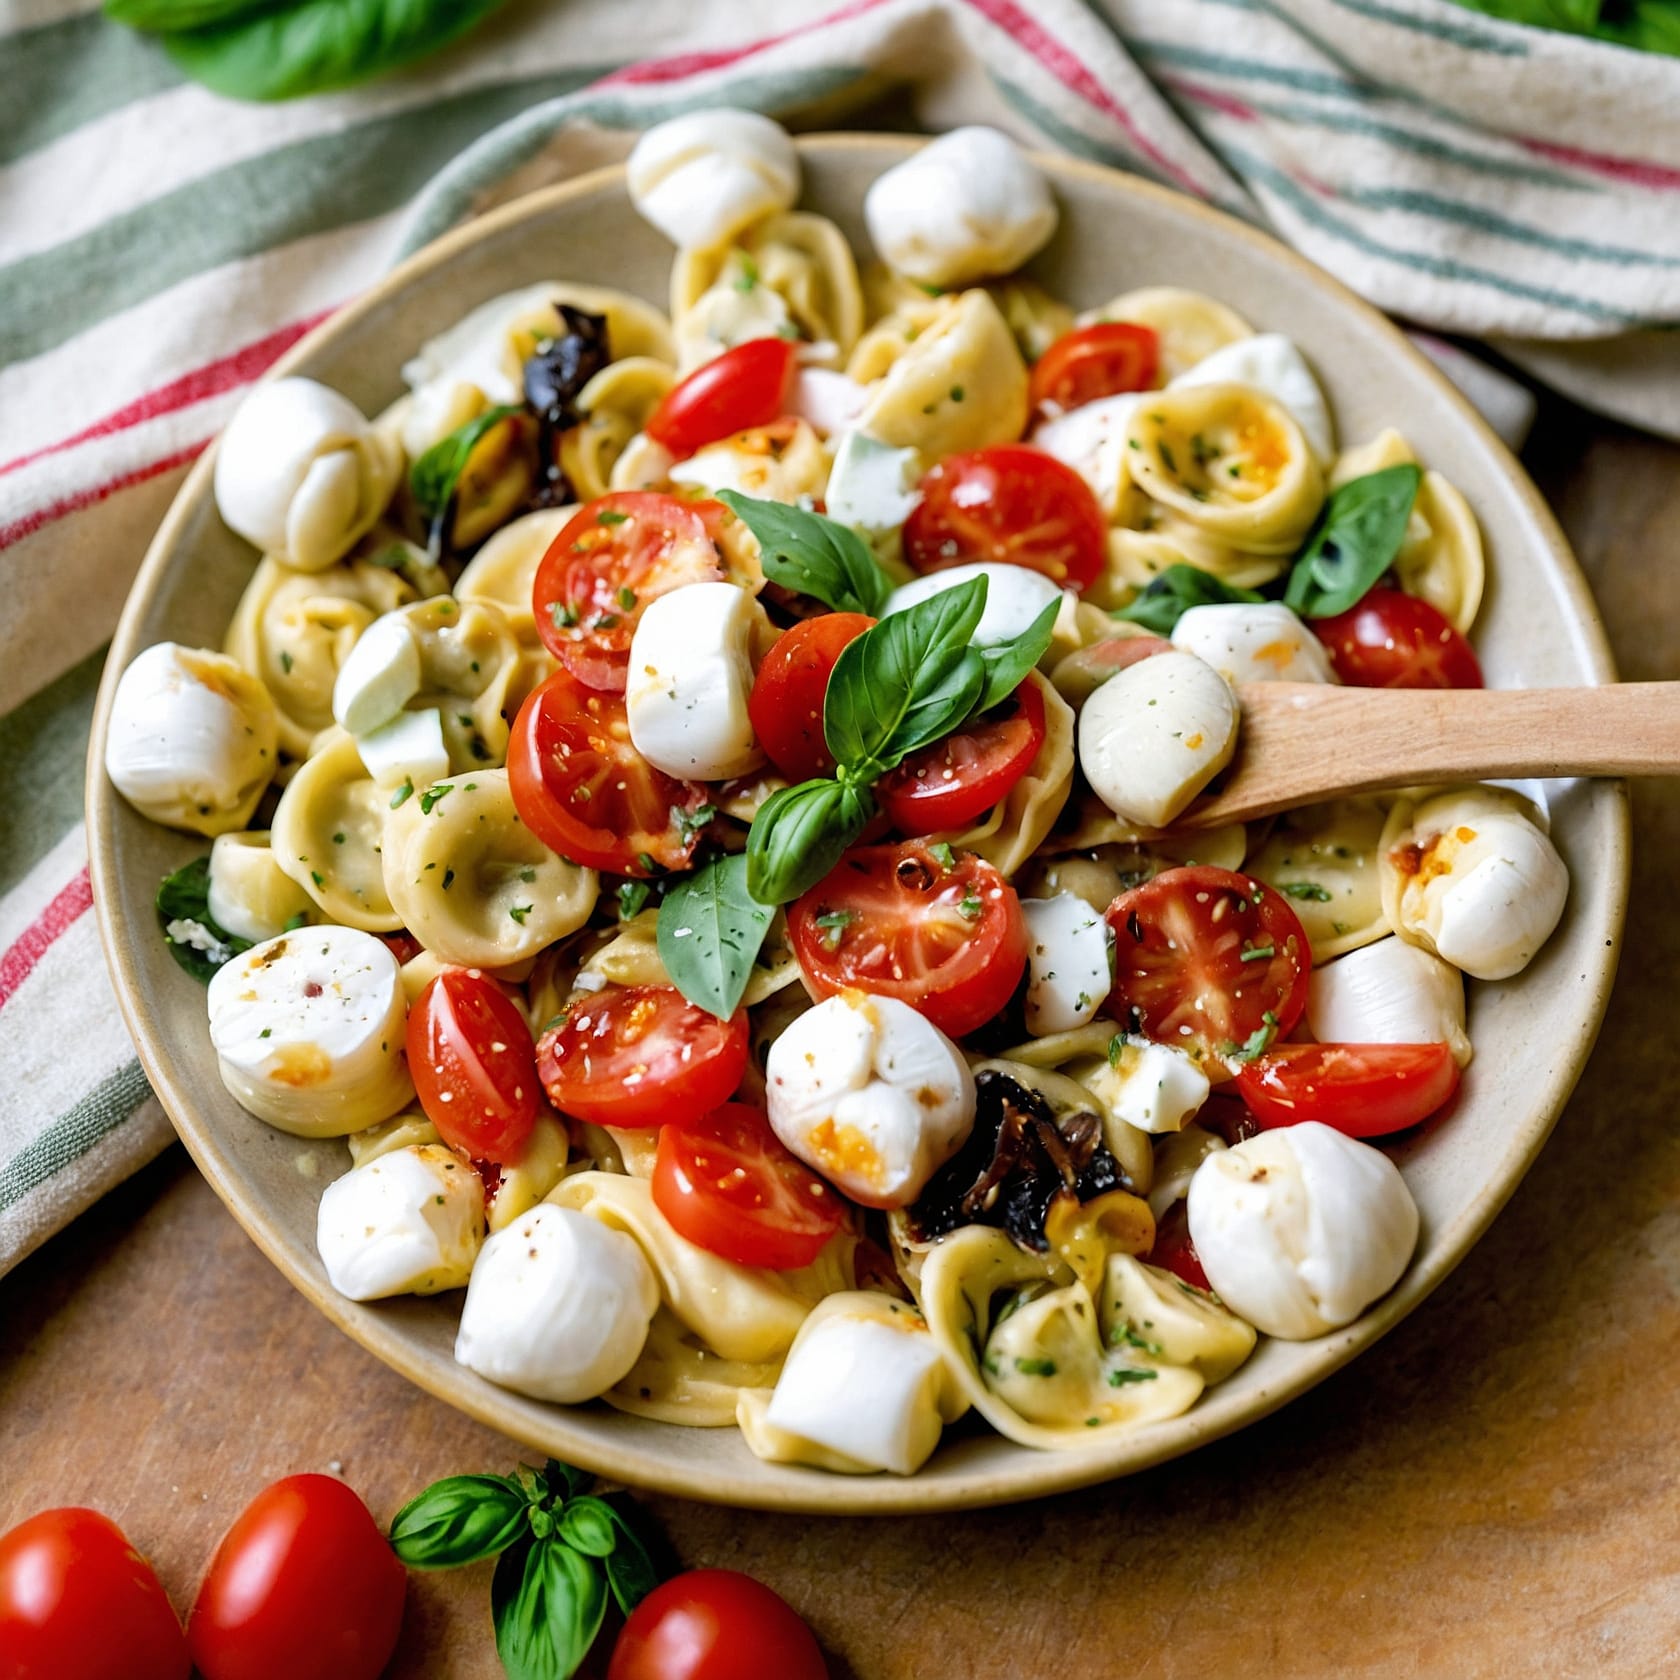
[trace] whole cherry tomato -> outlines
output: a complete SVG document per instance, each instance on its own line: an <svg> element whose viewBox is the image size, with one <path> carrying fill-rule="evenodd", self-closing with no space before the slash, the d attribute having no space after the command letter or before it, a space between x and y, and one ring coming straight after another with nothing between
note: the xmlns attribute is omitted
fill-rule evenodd
<svg viewBox="0 0 1680 1680"><path fill-rule="evenodd" d="M828 1670L811 1629L779 1595L751 1577L731 1570L707 1569L678 1574L649 1593L630 1615L613 1651L607 1680L827 1680Z"/></svg>
<svg viewBox="0 0 1680 1680"><path fill-rule="evenodd" d="M750 340L720 353L690 374L668 393L646 422L645 432L681 460L708 444L750 428L766 425L786 413L798 370L797 349L793 342L775 337Z"/></svg>

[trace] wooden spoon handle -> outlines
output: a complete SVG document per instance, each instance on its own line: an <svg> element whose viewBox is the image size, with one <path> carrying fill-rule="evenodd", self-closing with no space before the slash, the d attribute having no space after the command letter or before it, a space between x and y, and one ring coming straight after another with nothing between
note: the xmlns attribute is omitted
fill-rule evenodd
<svg viewBox="0 0 1680 1680"><path fill-rule="evenodd" d="M1247 820L1318 800L1419 784L1519 776L1680 775L1680 681L1568 689L1488 690L1379 690L1312 684L1258 684L1241 687L1242 728L1237 757L1220 790L1185 813L1182 824L1197 827Z"/></svg>

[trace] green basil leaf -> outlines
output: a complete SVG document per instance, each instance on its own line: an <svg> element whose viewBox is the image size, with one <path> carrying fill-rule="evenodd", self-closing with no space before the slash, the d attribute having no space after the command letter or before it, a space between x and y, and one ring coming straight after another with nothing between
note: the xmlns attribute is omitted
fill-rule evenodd
<svg viewBox="0 0 1680 1680"><path fill-rule="evenodd" d="M1161 636L1170 636L1180 617L1194 606L1259 602L1264 598L1256 592L1230 586L1197 567L1182 563L1172 565L1152 579L1139 596L1112 616L1140 625Z"/></svg>
<svg viewBox="0 0 1680 1680"><path fill-rule="evenodd" d="M562 1510L557 1531L560 1539L587 1557L606 1558L613 1550L617 1542L611 1511L600 1498L586 1495L570 1500Z"/></svg>
<svg viewBox="0 0 1680 1680"><path fill-rule="evenodd" d="M527 1500L523 1490L513 1478L490 1475L465 1475L443 1479L431 1485L399 1511L390 1528L390 1541L398 1557L407 1565L421 1570L460 1567L503 1552L528 1531Z"/></svg>
<svg viewBox="0 0 1680 1680"><path fill-rule="evenodd" d="M719 498L744 522L760 544L764 576L783 587L819 600L835 610L878 616L893 586L860 537L848 527L816 513L777 502L752 498L724 489Z"/></svg>
<svg viewBox="0 0 1680 1680"><path fill-rule="evenodd" d="M502 4L503 0L295 0L290 4L242 14L199 28L173 30L162 37L167 52L187 75L225 96L253 100L280 100L340 88L377 76L435 51L468 32Z"/></svg>
<svg viewBox="0 0 1680 1680"><path fill-rule="evenodd" d="M865 789L824 779L811 781L777 792L758 810L749 833L746 852L748 892L762 904L780 904L792 900L824 878L874 815L874 801Z"/></svg>
<svg viewBox="0 0 1680 1680"><path fill-rule="evenodd" d="M107 0L102 9L107 19L140 31L150 33L195 29L225 23L273 8L274 0Z"/></svg>
<svg viewBox="0 0 1680 1680"><path fill-rule="evenodd" d="M940 592L884 619L843 648L829 676L824 709L824 733L830 751L840 765L870 777L894 766L908 753L954 728L973 706L985 682L984 664L970 644L985 607L987 584L984 575Z"/></svg>
<svg viewBox="0 0 1680 1680"><path fill-rule="evenodd" d="M633 1507L628 1507L609 1496L603 1503L616 1531L617 1543L604 1560L609 1585L620 1610L626 1615L658 1584L659 1573L648 1548L632 1517Z"/></svg>
<svg viewBox="0 0 1680 1680"><path fill-rule="evenodd" d="M749 864L745 855L720 856L691 874L672 882L660 907L657 924L657 949L669 977L688 1001L725 1021L737 1011L774 911L773 904L762 902L748 890Z"/></svg>
<svg viewBox="0 0 1680 1680"><path fill-rule="evenodd" d="M975 714L987 710L1009 697L1037 664L1049 647L1053 637L1055 623L1061 608L1061 600L1049 602L1023 635L1012 644L991 646L979 649L985 672L984 688L974 707Z"/></svg>
<svg viewBox="0 0 1680 1680"><path fill-rule="evenodd" d="M581 1664L599 1630L605 1612L607 1593L602 1565L553 1539L515 1547L501 1554L492 1581L492 1612L498 1656L510 1680L568 1680Z"/></svg>
<svg viewBox="0 0 1680 1680"><path fill-rule="evenodd" d="M425 451L414 463L410 471L410 488L417 510L429 526L434 549L440 547L445 522L460 478L473 449L485 434L504 419L521 411L517 406L502 405L490 408L464 424Z"/></svg>
<svg viewBox="0 0 1680 1680"><path fill-rule="evenodd" d="M1331 494L1307 544L1291 570L1284 603L1308 618L1331 617L1351 609L1393 565L1402 543L1421 478L1420 467L1408 461L1353 480Z"/></svg>
<svg viewBox="0 0 1680 1680"><path fill-rule="evenodd" d="M206 985L220 967L235 956L251 948L252 942L227 932L211 916L208 905L209 859L205 856L193 860L162 880L154 901L166 945L179 966Z"/></svg>

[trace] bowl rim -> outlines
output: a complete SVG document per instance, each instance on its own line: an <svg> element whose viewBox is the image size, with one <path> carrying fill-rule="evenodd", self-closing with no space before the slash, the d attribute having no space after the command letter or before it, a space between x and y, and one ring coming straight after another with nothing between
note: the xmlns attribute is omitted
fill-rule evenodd
<svg viewBox="0 0 1680 1680"><path fill-rule="evenodd" d="M515 1440L628 1484L722 1505L829 1515L919 1514L1005 1504L1083 1488L1149 1468L1258 1421L1350 1362L1420 1304L1465 1257L1525 1177L1568 1100L1597 1039L1619 956L1629 888L1631 825L1625 790L1610 804L1611 846L1594 863L1608 890L1608 915L1583 982L1594 1007L1539 1091L1503 1170L1455 1222L1433 1234L1429 1250L1392 1291L1352 1324L1300 1347L1310 1350L1287 1379L1220 1407L1218 1388L1187 1413L1090 1451L1042 1452L1019 1446L1012 1462L935 1476L855 1477L764 1463L750 1480L705 1463L677 1466L598 1436L577 1408L547 1407L541 1439L529 1425L528 1401L459 1369L440 1382L398 1315L345 1301L294 1261L292 1237L266 1221L213 1127L195 1113L144 992L132 929L120 921L114 828L120 803L102 768L116 681L138 650L141 623L172 562L181 532L211 485L218 441L214 439L191 468L149 545L112 637L95 705L86 773L86 822L95 915L116 998L147 1078L200 1172L257 1247L328 1320L424 1391ZM1218 230L1293 270L1305 288L1334 294L1370 332L1390 343L1478 435L1541 538L1575 621L1579 646L1597 684L1617 680L1607 638L1589 586L1552 511L1511 451L1458 388L1380 311L1282 242L1228 213L1155 183L1087 160L1034 150L1033 158L1052 178L1073 176ZM460 225L411 255L291 346L261 377L277 380L353 329L394 295L483 240L625 180L621 162L518 197ZM874 153L886 167L926 143L931 136L841 131L804 134L795 139L801 154Z"/></svg>

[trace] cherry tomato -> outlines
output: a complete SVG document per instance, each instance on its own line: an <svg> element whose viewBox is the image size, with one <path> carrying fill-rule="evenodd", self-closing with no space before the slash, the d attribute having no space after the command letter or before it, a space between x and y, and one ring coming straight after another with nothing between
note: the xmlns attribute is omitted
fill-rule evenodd
<svg viewBox="0 0 1680 1680"><path fill-rule="evenodd" d="M378 936L391 952L399 964L405 964L421 954L424 948L419 941L405 929L400 929L394 932Z"/></svg>
<svg viewBox="0 0 1680 1680"><path fill-rule="evenodd" d="M1240 1068L1235 1081L1251 1113L1264 1130L1315 1120L1355 1138L1382 1136L1414 1126L1444 1106L1458 1088L1460 1072L1449 1046L1444 1043L1358 1045L1282 1044Z"/></svg>
<svg viewBox="0 0 1680 1680"><path fill-rule="evenodd" d="M190 1666L187 1639L155 1572L113 1521L90 1508L56 1508L39 1513L0 1536L0 1673L7 1680L186 1680Z"/></svg>
<svg viewBox="0 0 1680 1680"><path fill-rule="evenodd" d="M519 817L535 836L563 857L599 870L642 877L687 866L700 832L679 822L678 813L693 814L710 800L706 787L669 777L648 764L631 742L624 699L620 696L591 691L562 670L554 674L527 697L513 723L508 752L510 788Z"/></svg>
<svg viewBox="0 0 1680 1680"><path fill-rule="evenodd" d="M1032 369L1029 396L1034 408L1054 408L1064 412L1111 395L1153 388L1159 367L1159 338L1152 328L1129 322L1099 322L1070 332L1053 342Z"/></svg>
<svg viewBox="0 0 1680 1680"><path fill-rule="evenodd" d="M535 1122L539 1093L531 1034L518 1008L494 982L475 970L449 968L432 978L409 1011L407 1026L407 1061L421 1106L445 1142L476 1160L503 1163L519 1158Z"/></svg>
<svg viewBox="0 0 1680 1680"><path fill-rule="evenodd" d="M796 782L832 774L836 763L826 744L823 723L824 700L830 674L842 649L876 622L863 614L832 612L794 625L775 642L756 673L748 705L749 718L759 743L781 773Z"/></svg>
<svg viewBox="0 0 1680 1680"><path fill-rule="evenodd" d="M922 498L904 524L904 553L919 572L927 572L976 561L1011 563L1038 571L1063 586L1083 591L1102 571L1106 560L1106 523L1093 490L1077 471L1042 451L1025 445L1001 445L948 457L925 474L921 484Z"/></svg>
<svg viewBox="0 0 1680 1680"><path fill-rule="evenodd" d="M649 1593L630 1615L613 1651L607 1680L827 1680L828 1670L811 1629L779 1595L749 1576L731 1570L707 1569L678 1574Z"/></svg>
<svg viewBox="0 0 1680 1680"><path fill-rule="evenodd" d="M188 1630L192 1659L207 1680L375 1680L392 1656L400 1631L408 1575L359 1497L343 1483L326 1475L304 1474L282 1479L258 1494L227 1532L213 1557L191 1613Z"/></svg>
<svg viewBox="0 0 1680 1680"><path fill-rule="evenodd" d="M592 1124L641 1129L701 1116L725 1103L739 1085L748 1060L748 1026L744 1009L725 1022L687 1001L675 987L665 985L609 986L578 1001L538 1040L537 1069L552 1104L563 1112Z"/></svg>
<svg viewBox="0 0 1680 1680"><path fill-rule="evenodd" d="M726 569L714 540L714 528L725 512L719 504L686 502L653 492L616 491L584 505L556 536L539 563L533 585L533 610L537 631L546 647L574 677L591 689L624 693L630 644L639 619L649 601L687 583L726 579Z"/></svg>
<svg viewBox="0 0 1680 1680"><path fill-rule="evenodd" d="M1310 622L1327 649L1338 677L1347 685L1380 688L1480 688L1485 685L1478 659L1464 636L1431 603L1393 588L1379 586L1344 614Z"/></svg>
<svg viewBox="0 0 1680 1680"><path fill-rule="evenodd" d="M1115 937L1116 983L1105 1007L1125 1027L1198 1056L1215 1073L1235 1069L1243 1053L1253 1054L1290 1031L1304 1011L1310 962L1309 940L1281 893L1245 875L1206 865L1171 869L1116 898L1105 914Z"/></svg>
<svg viewBox="0 0 1680 1680"><path fill-rule="evenodd" d="M964 828L1005 798L1033 764L1046 735L1044 700L1036 682L1029 678L1007 699L955 733L912 754L875 786L876 797L894 827L905 835L923 835Z"/></svg>
<svg viewBox="0 0 1680 1680"><path fill-rule="evenodd" d="M728 1103L706 1115L672 1122L660 1130L652 1186L653 1200L679 1234L708 1251L740 1264L786 1270L811 1264L841 1223L842 1205L834 1190L779 1143L762 1111L743 1103Z"/></svg>
<svg viewBox="0 0 1680 1680"><path fill-rule="evenodd" d="M1025 970L1028 940L1017 894L991 864L969 852L953 853L949 864L925 842L914 840L895 845L854 847L824 880L787 908L792 944L809 987L820 998L850 987L895 998L914 1007L948 1035L958 1038L989 1020L1006 1006Z"/></svg>
<svg viewBox="0 0 1680 1680"><path fill-rule="evenodd" d="M1211 1286L1203 1268L1189 1232L1186 1201L1176 1201L1157 1224L1155 1241L1145 1263L1168 1270L1183 1281L1200 1290L1211 1292Z"/></svg>
<svg viewBox="0 0 1680 1680"><path fill-rule="evenodd" d="M690 374L665 396L644 425L647 434L681 460L708 444L750 428L766 425L786 413L798 370L796 345L788 340L771 337L751 340L724 351Z"/></svg>

